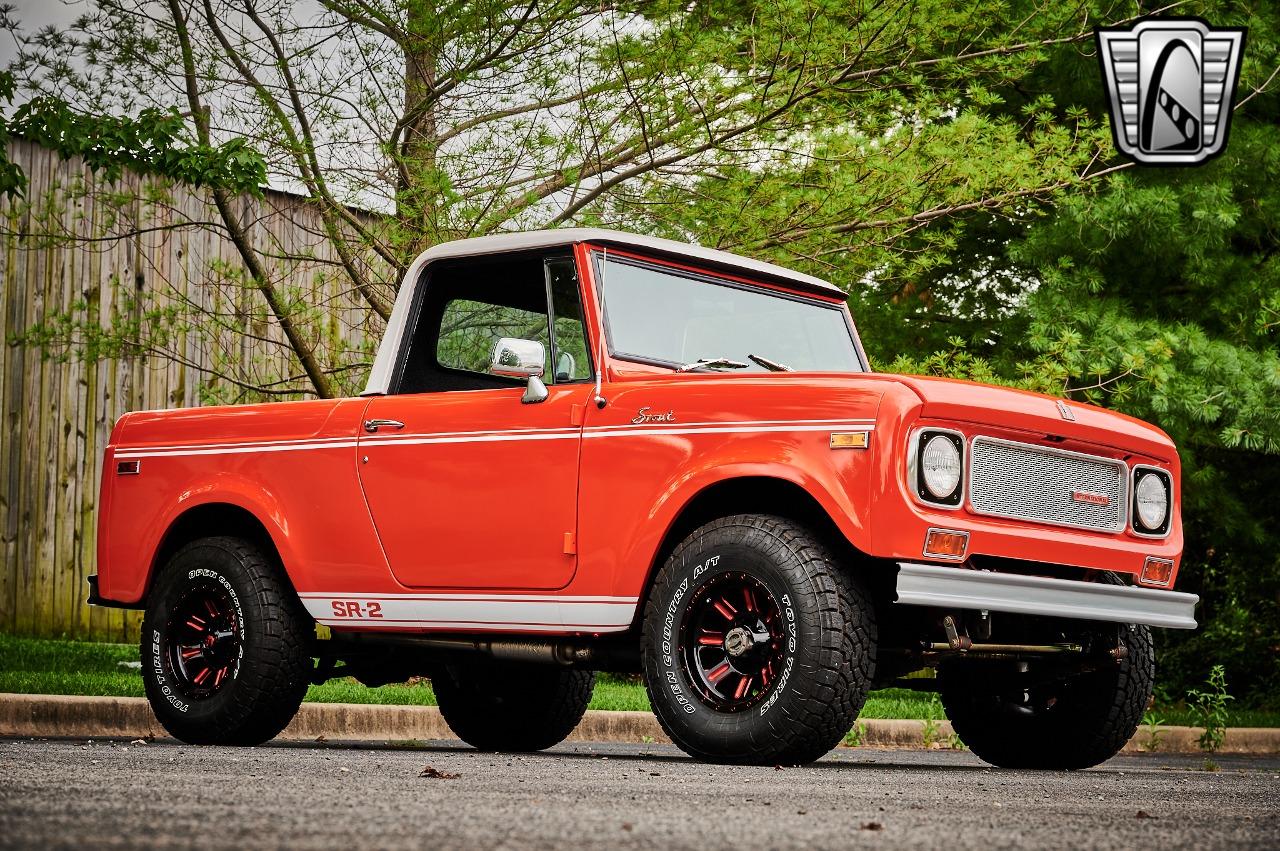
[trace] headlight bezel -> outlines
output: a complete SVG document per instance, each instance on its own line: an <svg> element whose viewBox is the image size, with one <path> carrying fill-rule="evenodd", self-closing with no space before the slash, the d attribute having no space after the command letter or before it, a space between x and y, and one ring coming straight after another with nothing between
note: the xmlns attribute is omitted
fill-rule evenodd
<svg viewBox="0 0 1280 851"><path fill-rule="evenodd" d="M1171 475L1164 468L1141 464L1136 464L1131 467L1130 478L1130 528L1133 534L1147 538L1166 538L1170 532L1174 511L1174 499ZM1161 482L1164 488L1166 507L1162 522L1157 527L1148 527L1139 514L1138 495L1138 485L1147 476L1154 476Z"/></svg>
<svg viewBox="0 0 1280 851"><path fill-rule="evenodd" d="M967 439L963 434L952 429L927 427L915 431L912 435L909 471L909 482L915 498L921 503L930 507L951 510L958 510L963 506L965 490L967 483ZM936 497L926 483L923 462L924 449L932 439L943 437L954 447L959 459L959 473L954 489L943 497Z"/></svg>

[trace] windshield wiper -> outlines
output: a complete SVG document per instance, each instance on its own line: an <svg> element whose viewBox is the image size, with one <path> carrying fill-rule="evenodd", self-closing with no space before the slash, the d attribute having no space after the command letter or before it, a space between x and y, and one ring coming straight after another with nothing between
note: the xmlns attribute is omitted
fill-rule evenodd
<svg viewBox="0 0 1280 851"><path fill-rule="evenodd" d="M748 354L747 357L752 361L770 371L777 372L789 372L794 370L791 367L754 354Z"/></svg>
<svg viewBox="0 0 1280 851"><path fill-rule="evenodd" d="M703 358L691 363L687 363L677 368L675 372L690 372L695 370L704 368L715 369L744 369L748 367L748 364L721 357L712 359Z"/></svg>

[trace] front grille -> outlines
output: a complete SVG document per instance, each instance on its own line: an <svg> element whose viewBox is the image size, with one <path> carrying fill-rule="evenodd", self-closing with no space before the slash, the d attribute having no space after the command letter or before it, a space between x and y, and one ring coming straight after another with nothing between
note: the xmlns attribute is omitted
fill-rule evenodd
<svg viewBox="0 0 1280 851"><path fill-rule="evenodd" d="M970 505L976 513L1117 533L1125 528L1127 505L1127 472L1123 463L1109 459L987 437L975 437L972 442L970 462Z"/></svg>

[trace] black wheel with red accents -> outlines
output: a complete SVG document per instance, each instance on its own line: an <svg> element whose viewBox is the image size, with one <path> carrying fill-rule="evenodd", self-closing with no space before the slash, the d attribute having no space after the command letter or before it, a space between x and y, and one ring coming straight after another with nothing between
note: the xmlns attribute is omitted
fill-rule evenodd
<svg viewBox="0 0 1280 851"><path fill-rule="evenodd" d="M173 609L166 627L168 660L176 689L188 699L201 700L214 696L223 685L236 678L244 645L241 640L241 623L229 592L211 579L202 578L187 589Z"/></svg>
<svg viewBox="0 0 1280 851"><path fill-rule="evenodd" d="M656 717L674 742L693 757L710 761L746 764L802 764L815 760L834 747L851 727L866 698L874 673L877 631L874 610L867 595L819 537L795 521L767 515L739 515L716 520L696 530L674 550L654 581L644 616L642 652L647 688Z"/></svg>
<svg viewBox="0 0 1280 851"><path fill-rule="evenodd" d="M786 631L781 608L769 587L749 573L729 571L715 575L696 590L681 625L680 644L685 670L698 695L706 703L721 712L742 712L757 704L769 693L771 683L778 678L785 662Z"/></svg>
<svg viewBox="0 0 1280 851"><path fill-rule="evenodd" d="M238 538L213 537L196 540L180 549L159 573L149 594L141 635L142 672L147 697L159 721L171 735L187 743L253 745L274 738L294 717L309 684L313 666L310 651L315 627L277 567L256 545Z"/></svg>

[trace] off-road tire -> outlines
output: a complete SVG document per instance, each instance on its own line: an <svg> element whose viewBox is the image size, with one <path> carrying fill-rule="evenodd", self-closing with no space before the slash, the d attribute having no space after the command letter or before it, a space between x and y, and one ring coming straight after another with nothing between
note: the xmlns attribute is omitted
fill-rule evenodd
<svg viewBox="0 0 1280 851"><path fill-rule="evenodd" d="M1086 769L1116 756L1137 730L1152 695L1155 674L1154 645L1149 627L1125 625L1119 630L1128 655L1117 663L1069 678L1051 708L1031 714L1018 710L992 690L990 679L961 668L940 671L942 703L957 735L972 752L985 761L999 767L1033 769ZM1119 584L1113 576L1106 580Z"/></svg>
<svg viewBox="0 0 1280 851"><path fill-rule="evenodd" d="M461 739L479 750L514 753L540 751L558 744L568 736L582 719L592 696L595 681L593 672L550 665L477 659L439 665L432 675L432 683L441 713L451 730Z"/></svg>
<svg viewBox="0 0 1280 851"><path fill-rule="evenodd" d="M646 685L655 715L672 741L694 758L721 763L767 765L797 765L814 761L835 747L851 728L866 699L875 672L877 633L875 611L866 592L836 561L832 553L817 535L794 521L770 515L746 514L718 519L698 528L676 547L656 577L644 614L642 652ZM689 662L688 625L699 604L696 594L726 581L721 575L737 576L768 591L779 605L782 623L788 624L772 682L758 694L717 706Z"/></svg>
<svg viewBox="0 0 1280 851"><path fill-rule="evenodd" d="M295 715L307 689L313 667L310 652L315 626L275 564L252 543L235 537L207 537L184 545L160 571L150 592L141 632L142 673L147 697L159 721L172 736L189 744L256 745L275 737ZM170 658L170 647L176 639L171 622L181 601L203 586L224 593L240 623L239 660L215 693L193 700L181 690L181 679Z"/></svg>

